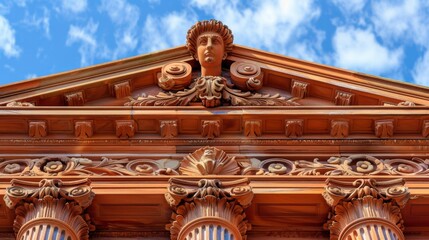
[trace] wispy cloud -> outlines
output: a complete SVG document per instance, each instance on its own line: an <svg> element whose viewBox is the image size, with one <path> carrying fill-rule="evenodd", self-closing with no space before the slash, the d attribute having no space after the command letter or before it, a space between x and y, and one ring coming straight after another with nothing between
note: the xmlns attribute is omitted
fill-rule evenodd
<svg viewBox="0 0 429 240"><path fill-rule="evenodd" d="M156 16L148 15L146 18L142 33L142 38L140 50L142 52L150 52L168 48L171 47L180 45L185 44L185 40L187 31L197 20L196 16L189 12L182 11L184 12L174 12L169 14L165 16Z"/></svg>
<svg viewBox="0 0 429 240"><path fill-rule="evenodd" d="M37 78L37 74L31 73L29 75L28 73L25 77L25 79L30 79Z"/></svg>
<svg viewBox="0 0 429 240"><path fill-rule="evenodd" d="M377 40L373 32L369 29L357 29L353 27L338 27L333 38L333 46L335 51L334 58L334 62L336 66L358 71L374 74L382 74L391 71L397 70L401 65L403 54L403 50L400 48L394 49L390 49L380 44Z"/></svg>
<svg viewBox="0 0 429 240"><path fill-rule="evenodd" d="M426 51L426 52L423 57L418 60L412 72L414 83L422 85L429 86L429 51Z"/></svg>
<svg viewBox="0 0 429 240"><path fill-rule="evenodd" d="M353 13L357 13L361 11L364 8L367 1L368 0L333 0L333 3L338 6L338 8L346 14Z"/></svg>
<svg viewBox="0 0 429 240"><path fill-rule="evenodd" d="M50 13L48 9L44 7L43 10L43 15L41 16L36 14L30 15L27 12L23 22L24 24L38 29L43 29L44 33L47 38L49 38L51 37L50 32Z"/></svg>
<svg viewBox="0 0 429 240"><path fill-rule="evenodd" d="M135 5L130 4L125 0L103 0L99 10L102 12L106 12L111 20L116 26L115 34L116 48L112 52L112 59L116 59L131 51L135 49L138 43L137 32L137 24L140 17L140 9Z"/></svg>
<svg viewBox="0 0 429 240"><path fill-rule="evenodd" d="M69 46L74 43L78 43L80 44L79 48L79 52L81 56L81 66L86 66L93 63L96 53L98 45L96 39L96 33L98 28L98 24L94 23L91 19L86 26L79 26L71 25L68 32L68 37L66 43Z"/></svg>
<svg viewBox="0 0 429 240"><path fill-rule="evenodd" d="M84 12L87 8L87 0L62 0L62 9L66 11L68 11L72 13L79 13Z"/></svg>
<svg viewBox="0 0 429 240"><path fill-rule="evenodd" d="M10 57L19 57L21 51L19 47L16 45L15 32L15 31L11 26L6 18L1 15L0 16L0 50L2 50L5 56Z"/></svg>

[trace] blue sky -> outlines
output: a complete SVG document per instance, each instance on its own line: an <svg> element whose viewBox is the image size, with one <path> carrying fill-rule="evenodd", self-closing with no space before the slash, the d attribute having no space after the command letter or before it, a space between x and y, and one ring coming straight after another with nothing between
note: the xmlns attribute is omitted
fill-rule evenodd
<svg viewBox="0 0 429 240"><path fill-rule="evenodd" d="M429 86L429 1L407 0L382 1L348 0L317 1L305 0L262 0L258 1L220 0L51 0L0 0L0 84L8 83L55 73L164 49L184 44L186 33L190 26L199 20L215 18L222 21L232 29L235 43L306 60L422 85Z"/></svg>

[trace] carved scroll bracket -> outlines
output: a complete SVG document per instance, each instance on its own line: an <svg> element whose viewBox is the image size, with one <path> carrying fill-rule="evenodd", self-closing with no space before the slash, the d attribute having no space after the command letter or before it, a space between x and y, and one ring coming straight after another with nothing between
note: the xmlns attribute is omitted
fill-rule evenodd
<svg viewBox="0 0 429 240"><path fill-rule="evenodd" d="M167 230L170 230L171 240L182 239L207 239L198 236L208 236L208 239L220 239L220 236L228 236L224 239L246 239L246 232L250 229L250 225L247 221L244 211L250 204L253 198L253 193L248 180L246 179L224 182L214 179L202 179L197 181L178 179L172 178L167 192L165 196L168 202L174 211L171 217L171 223L166 226Z"/></svg>
<svg viewBox="0 0 429 240"><path fill-rule="evenodd" d="M362 239L355 236L359 236L371 240L380 239L391 239L404 240L403 230L404 226L400 209L405 206L410 198L410 194L402 179L398 179L385 181L376 181L373 179L359 179L353 182L350 182L328 179L326 188L323 196L328 204L333 208L333 214L326 224L326 228L330 230L331 234L330 240L345 239L351 239L349 240ZM385 238L386 235L394 237Z"/></svg>
<svg viewBox="0 0 429 240"><path fill-rule="evenodd" d="M89 216L83 212L92 202L94 195L90 187L90 182L88 179L66 182L56 179L43 179L38 183L15 179L11 181L11 187L7 188L4 200L8 208L15 209L16 217L14 224L14 229L17 235L17 239L29 240L34 239L31 233L38 232L42 232L43 236L39 239L46 239L55 233L65 239L89 239L88 232L93 229L89 221Z"/></svg>

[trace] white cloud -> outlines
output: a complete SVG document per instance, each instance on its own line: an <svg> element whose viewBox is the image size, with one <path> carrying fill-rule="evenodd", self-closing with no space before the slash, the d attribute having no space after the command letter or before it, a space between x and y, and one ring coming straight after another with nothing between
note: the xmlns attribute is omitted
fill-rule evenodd
<svg viewBox="0 0 429 240"><path fill-rule="evenodd" d="M427 50L423 57L418 60L412 72L414 83L426 86L429 86L429 51Z"/></svg>
<svg viewBox="0 0 429 240"><path fill-rule="evenodd" d="M386 2L387 1L374 2L372 5L373 12L374 14L372 18L376 31L386 42L390 42L393 40L401 40L402 42L405 40L411 41L417 44L429 47L429 40L428 42L429 34L429 1L409 0L400 0L402 1Z"/></svg>
<svg viewBox="0 0 429 240"><path fill-rule="evenodd" d="M86 66L93 63L94 58L97 53L97 49L98 45L95 36L99 25L90 20L87 25L82 27L71 25L68 32L68 37L66 43L69 46L75 43L80 43L79 52L81 56L81 66Z"/></svg>
<svg viewBox="0 0 429 240"><path fill-rule="evenodd" d="M99 10L102 12L106 12L111 20L116 26L115 35L115 39L117 47L112 53L112 59L116 59L130 51L134 50L138 43L137 35L137 31L136 27L140 16L140 9L136 6L129 3L125 0L103 0Z"/></svg>
<svg viewBox="0 0 429 240"><path fill-rule="evenodd" d="M341 67L353 70L365 72L373 74L380 74L396 70L400 67L403 54L403 52L401 48L394 49L392 50L380 44L377 40L373 32L369 29L364 30L351 27L338 27L333 38L333 46L335 51L334 60L335 65Z"/></svg>
<svg viewBox="0 0 429 240"><path fill-rule="evenodd" d="M10 71L11 72L15 72L15 68L9 65L10 64L6 64L5 63L4 68Z"/></svg>
<svg viewBox="0 0 429 240"><path fill-rule="evenodd" d="M62 0L62 7L65 11L69 11L73 13L80 13L86 10L87 8L87 0Z"/></svg>
<svg viewBox="0 0 429 240"><path fill-rule="evenodd" d="M1 15L0 16L0 48L7 57L17 57L19 56L21 51L20 48L16 45L15 32L15 31L11 26L6 18Z"/></svg>
<svg viewBox="0 0 429 240"><path fill-rule="evenodd" d="M48 9L47 8L43 8L43 16L38 16L35 14L31 16L30 17L27 13L23 21L26 25L37 28L42 28L47 38L50 38L50 13Z"/></svg>
<svg viewBox="0 0 429 240"><path fill-rule="evenodd" d="M149 14L146 18L142 34L142 42L140 50L142 52L150 52L168 48L171 47L180 45L185 44L186 40L186 34L188 29L196 22L196 18L193 14L186 12L177 13L176 11L165 16L154 17Z"/></svg>
<svg viewBox="0 0 429 240"><path fill-rule="evenodd" d="M211 15L229 26L233 31L235 43L262 49L283 54L288 54L296 52L295 45L300 46L302 50L300 56L309 56L319 52L313 47L311 42L315 41L311 27L311 21L320 17L320 10L313 1L309 0L292 1L288 0L252 1L250 5L238 1L218 0L207 0L201 1L193 0L191 4ZM314 56L310 58L314 60L320 57ZM303 43L306 47L302 49Z"/></svg>
<svg viewBox="0 0 429 240"><path fill-rule="evenodd" d="M361 11L364 8L367 1L368 0L333 0L333 3L338 6L341 11L346 14L349 13L357 13Z"/></svg>

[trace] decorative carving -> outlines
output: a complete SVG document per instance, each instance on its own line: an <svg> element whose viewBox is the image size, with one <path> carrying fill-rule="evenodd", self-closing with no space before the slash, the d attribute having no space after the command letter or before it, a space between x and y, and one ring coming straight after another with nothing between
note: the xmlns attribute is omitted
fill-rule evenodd
<svg viewBox="0 0 429 240"><path fill-rule="evenodd" d="M335 103L336 105L345 106L351 105L354 94L346 92L340 91L337 90L335 98Z"/></svg>
<svg viewBox="0 0 429 240"><path fill-rule="evenodd" d="M287 137L299 137L303 135L303 126L304 120L300 119L294 119L292 120L285 120L285 133Z"/></svg>
<svg viewBox="0 0 429 240"><path fill-rule="evenodd" d="M429 136L429 120L425 120L424 122L423 120L422 132L422 136L426 138L428 138Z"/></svg>
<svg viewBox="0 0 429 240"><path fill-rule="evenodd" d="M85 100L84 95L82 91L78 91L80 92L76 92L64 94L64 97L66 102L68 106L83 106L85 102Z"/></svg>
<svg viewBox="0 0 429 240"><path fill-rule="evenodd" d="M375 120L375 135L380 138L388 138L393 137L394 131L394 125L393 120Z"/></svg>
<svg viewBox="0 0 429 240"><path fill-rule="evenodd" d="M221 127L221 123L220 120L203 120L202 123L202 133L201 131L202 137L206 137L208 139L213 139L220 136Z"/></svg>
<svg viewBox="0 0 429 240"><path fill-rule="evenodd" d="M398 102L397 106L403 106L410 107L415 106L417 105L413 102L409 101L404 101L399 103Z"/></svg>
<svg viewBox="0 0 429 240"><path fill-rule="evenodd" d="M165 196L167 201L173 209L173 213L171 219L171 224L166 225L166 229L170 231L172 240L181 239L219 239L220 236L228 236L224 239L246 239L246 233L251 227L247 221L244 211L250 204L253 198L253 193L248 180L244 179L226 182L222 182L218 180L203 179L196 181L172 178L167 192Z"/></svg>
<svg viewBox="0 0 429 240"><path fill-rule="evenodd" d="M192 80L192 69L191 65L185 62L176 62L167 64L162 67L161 73L158 79L158 86L164 90L182 90L190 85Z"/></svg>
<svg viewBox="0 0 429 240"><path fill-rule="evenodd" d="M293 80L292 83L292 91L291 93L294 98L302 99L306 97L308 89L307 91L307 89L309 84L301 81Z"/></svg>
<svg viewBox="0 0 429 240"><path fill-rule="evenodd" d="M125 81L123 82L115 83L113 86L114 91L116 99L121 99L125 97L127 97L131 95L131 88L130 83L129 81Z"/></svg>
<svg viewBox="0 0 429 240"><path fill-rule="evenodd" d="M234 157L230 157L223 151L214 147L208 147L208 146L199 149L185 157L181 162L179 170L182 175L192 175L196 176L205 175L235 175L239 173L240 169Z"/></svg>
<svg viewBox="0 0 429 240"><path fill-rule="evenodd" d="M116 136L119 138L132 138L134 135L136 131L135 121L133 120L116 120Z"/></svg>
<svg viewBox="0 0 429 240"><path fill-rule="evenodd" d="M89 138L93 136L93 122L91 121L76 121L75 124L75 136L81 139Z"/></svg>
<svg viewBox="0 0 429 240"><path fill-rule="evenodd" d="M8 103L7 102L6 107L35 107L35 104L30 102L25 102L13 101Z"/></svg>
<svg viewBox="0 0 429 240"><path fill-rule="evenodd" d="M47 127L47 123L44 121L30 121L29 124L29 136L32 137L37 138L46 137L48 133Z"/></svg>
<svg viewBox="0 0 429 240"><path fill-rule="evenodd" d="M16 217L14 224L14 230L17 235L17 239L29 240L33 239L29 233L36 231L41 233L40 239L46 239L53 234L54 231L64 236L64 239L89 239L88 232L95 229L89 222L89 216L83 212L92 202L94 195L90 187L90 182L88 179L66 182L56 179L43 179L38 183L15 179L10 182L12 186L6 189L4 200L8 208L15 209Z"/></svg>
<svg viewBox="0 0 429 240"><path fill-rule="evenodd" d="M243 62L234 62L230 67L230 73L231 79L235 86L244 91L255 91L261 89L263 85L263 73L258 65L253 63Z"/></svg>
<svg viewBox="0 0 429 240"><path fill-rule="evenodd" d="M227 80L222 77L205 76L207 77L203 77L197 78L191 88L176 92L161 92L154 96L151 95L147 96L139 97L136 99L130 99L132 100L124 105L131 106L184 106L193 101L201 101L202 105L206 107L216 107L221 105L221 103L225 105L229 104L235 106L291 106L300 105L292 100L287 100L278 94L272 95L247 92L242 92L239 90L233 89L227 84Z"/></svg>
<svg viewBox="0 0 429 240"><path fill-rule="evenodd" d="M160 132L162 137L165 138L172 138L177 137L178 133L178 129L177 120L164 120L160 121Z"/></svg>
<svg viewBox="0 0 429 240"><path fill-rule="evenodd" d="M214 152L214 161L215 169L209 174L232 175L240 174L247 175L316 175L339 176L406 176L415 175L424 176L429 174L429 159L414 158L410 159L380 159L365 155L354 155L347 157L333 157L323 161L317 158L311 161L305 160L292 161L284 158L272 158L261 160L254 158L236 160L232 157L228 157L222 150L212 148ZM181 165L178 159L137 159L133 160L125 159L113 159L105 157L96 160L80 157L69 157L63 156L32 159L19 159L1 160L0 165L0 176L126 176L149 175L179 175L179 169L179 165L184 169L180 171L182 175L204 175L212 162L205 165L200 162L206 148L201 148L184 159ZM209 161L206 155L203 161ZM238 164L239 169L234 168Z"/></svg>
<svg viewBox="0 0 429 240"><path fill-rule="evenodd" d="M245 136L250 137L258 137L262 135L262 121L260 120L246 120L244 124L244 130Z"/></svg>
<svg viewBox="0 0 429 240"><path fill-rule="evenodd" d="M341 138L348 137L349 131L349 122L346 120L332 120L331 123L331 130L330 134L332 137L336 137Z"/></svg>
<svg viewBox="0 0 429 240"><path fill-rule="evenodd" d="M387 239L382 237L377 237L378 234L384 235L395 236L391 239L405 240L404 236L402 232L404 228L400 208L404 207L410 198L410 194L402 179L397 179L386 181L376 181L373 179L360 179L350 182L328 179L323 196L328 204L332 207L333 211L331 218L327 222L326 227L331 233L330 240L345 239L357 240L356 236L358 236L373 240L380 239Z"/></svg>

